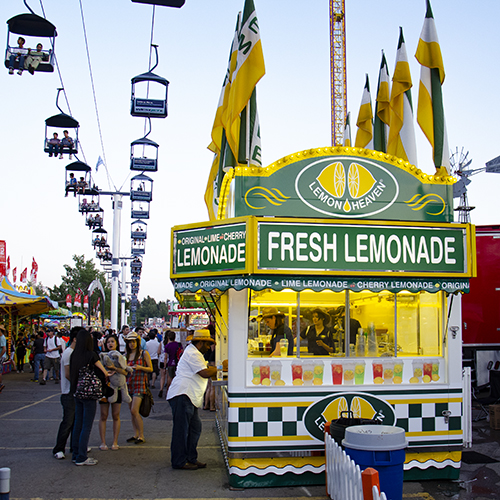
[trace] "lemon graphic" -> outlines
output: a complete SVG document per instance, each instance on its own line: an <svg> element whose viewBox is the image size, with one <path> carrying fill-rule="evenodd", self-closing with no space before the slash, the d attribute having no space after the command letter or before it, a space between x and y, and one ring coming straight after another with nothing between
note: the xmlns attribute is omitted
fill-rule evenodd
<svg viewBox="0 0 500 500"><path fill-rule="evenodd" d="M348 406L345 397L340 397L331 402L325 409L322 414L326 421L331 421L340 418L340 413L343 411L348 411Z"/></svg>
<svg viewBox="0 0 500 500"><path fill-rule="evenodd" d="M353 413L355 418L361 418L372 419L376 412L372 405L364 399L356 396L353 399L351 403L351 410Z"/></svg>
<svg viewBox="0 0 500 500"><path fill-rule="evenodd" d="M345 191L345 173L344 168L341 162L337 162L331 164L324 168L317 178L322 187L334 197L339 198L343 196Z"/></svg>
<svg viewBox="0 0 500 500"><path fill-rule="evenodd" d="M352 198L358 198L363 196L369 192L376 182L376 181L370 172L364 167L356 163L352 163L349 167L348 176L348 186L349 192Z"/></svg>

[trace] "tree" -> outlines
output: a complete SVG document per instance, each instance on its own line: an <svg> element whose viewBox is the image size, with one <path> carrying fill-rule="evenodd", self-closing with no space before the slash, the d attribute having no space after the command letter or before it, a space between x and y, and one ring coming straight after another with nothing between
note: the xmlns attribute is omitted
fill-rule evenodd
<svg viewBox="0 0 500 500"><path fill-rule="evenodd" d="M58 286L49 289L49 296L52 300L57 301L62 307L66 302L66 297L69 293L73 298L80 289L83 293L81 298L85 295L91 282L98 278L103 286L105 293L105 316L109 317L110 313L111 303L110 299L111 295L111 290L109 285L106 281L105 274L97 269L93 260L85 260L85 255L73 255L74 267L68 265L64 265L66 275L61 277L63 282ZM96 292L89 298L91 310L95 307L100 293ZM103 299L101 298L101 304Z"/></svg>

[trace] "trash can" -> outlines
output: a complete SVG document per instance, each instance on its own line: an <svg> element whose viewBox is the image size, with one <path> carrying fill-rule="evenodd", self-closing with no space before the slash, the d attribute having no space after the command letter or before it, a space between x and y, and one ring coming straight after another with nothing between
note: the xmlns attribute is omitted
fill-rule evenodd
<svg viewBox="0 0 500 500"><path fill-rule="evenodd" d="M371 467L378 471L381 491L385 493L388 500L402 500L403 490L403 465L405 461L405 449L407 445L404 429L397 427L381 425L348 426L345 431L345 437L342 442L346 453L362 470Z"/></svg>
<svg viewBox="0 0 500 500"><path fill-rule="evenodd" d="M330 433L331 437L335 440L337 444L343 448L342 441L345 436L345 432L346 428L353 426L366 425L375 425L380 423L371 419L355 418L352 411L341 411L339 419L332 420L330 426Z"/></svg>

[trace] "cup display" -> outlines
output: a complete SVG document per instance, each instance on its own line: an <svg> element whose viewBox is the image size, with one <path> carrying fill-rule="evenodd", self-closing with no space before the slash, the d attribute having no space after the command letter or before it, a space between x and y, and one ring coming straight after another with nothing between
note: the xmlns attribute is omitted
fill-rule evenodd
<svg viewBox="0 0 500 500"><path fill-rule="evenodd" d="M343 372L343 368L342 363L341 363L337 361L332 361L332 376L333 384L336 385L340 385L342 384Z"/></svg>
<svg viewBox="0 0 500 500"><path fill-rule="evenodd" d="M303 369L301 360L294 360L292 363L292 381L293 385L303 385Z"/></svg>
<svg viewBox="0 0 500 500"><path fill-rule="evenodd" d="M394 363L394 375L393 382L396 384L401 384L403 379L403 361L401 360L396 360Z"/></svg>
<svg viewBox="0 0 500 500"><path fill-rule="evenodd" d="M420 383L422 382L423 374L423 361L419 360L413 360L412 365L413 374L411 378L410 379L410 383Z"/></svg>
<svg viewBox="0 0 500 500"><path fill-rule="evenodd" d="M270 362L270 368L271 380L272 384L276 386L280 386L285 385L285 383L282 379L281 377L282 369L282 364L280 361L274 360Z"/></svg>
<svg viewBox="0 0 500 500"><path fill-rule="evenodd" d="M261 381L260 362L255 360L252 364L252 376L253 374L252 382L254 385L258 385L262 382Z"/></svg>
<svg viewBox="0 0 500 500"><path fill-rule="evenodd" d="M393 360L385 360L382 362L383 370L383 374L384 384L391 384L393 383L394 373L394 366L395 364Z"/></svg>
<svg viewBox="0 0 500 500"><path fill-rule="evenodd" d="M354 373L354 377L355 383L356 385L360 385L364 384L365 370L365 361L363 361L357 360L355 364Z"/></svg>
<svg viewBox="0 0 500 500"><path fill-rule="evenodd" d="M375 384L380 384L384 383L383 372L383 365L381 361L375 360L374 360L372 365L373 371L373 380Z"/></svg>
<svg viewBox="0 0 500 500"><path fill-rule="evenodd" d="M270 375L270 365L268 361L261 361L260 368L261 385L269 385L271 384Z"/></svg>
<svg viewBox="0 0 500 500"><path fill-rule="evenodd" d="M313 374L314 376L313 381L313 385L322 385L323 383L324 367L324 363L321 361L316 361L314 365L314 369Z"/></svg>
<svg viewBox="0 0 500 500"><path fill-rule="evenodd" d="M432 360L424 360L423 365L423 377L422 379L423 383L430 383L432 380Z"/></svg>
<svg viewBox="0 0 500 500"><path fill-rule="evenodd" d="M343 376L344 384L346 385L350 385L354 384L354 380L355 364L354 362L347 362L343 364Z"/></svg>
<svg viewBox="0 0 500 500"><path fill-rule="evenodd" d="M314 372L314 362L312 361L306 360L302 365L303 375L303 379L304 385L311 385L313 384Z"/></svg>
<svg viewBox="0 0 500 500"><path fill-rule="evenodd" d="M440 379L439 372L439 360L435 359L433 360L432 361L432 368L431 377L432 381L436 382Z"/></svg>

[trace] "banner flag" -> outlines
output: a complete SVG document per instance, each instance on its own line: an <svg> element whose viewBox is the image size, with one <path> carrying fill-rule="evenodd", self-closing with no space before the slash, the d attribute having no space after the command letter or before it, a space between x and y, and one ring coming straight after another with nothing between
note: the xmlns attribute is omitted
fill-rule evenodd
<svg viewBox="0 0 500 500"><path fill-rule="evenodd" d="M83 299L83 305L84 309L88 309L89 299L88 295L85 295Z"/></svg>
<svg viewBox="0 0 500 500"><path fill-rule="evenodd" d="M373 150L373 114L368 74L366 74L366 79L359 112L356 124L358 128L356 135L355 147L358 147Z"/></svg>
<svg viewBox="0 0 500 500"><path fill-rule="evenodd" d="M414 126L413 117L413 110L411 94L412 81L402 29L400 26L400 33L394 73L392 80L393 83L391 92L390 103L390 121L387 153L403 159L416 166L417 164L417 155Z"/></svg>
<svg viewBox="0 0 500 500"><path fill-rule="evenodd" d="M80 306L81 308L81 294L77 293L75 295L74 302L74 306L79 308Z"/></svg>
<svg viewBox="0 0 500 500"><path fill-rule="evenodd" d="M69 308L73 307L72 306L72 296L69 294L67 294L66 297L66 306Z"/></svg>
<svg viewBox="0 0 500 500"><path fill-rule="evenodd" d="M17 280L17 268L16 266L13 270L13 283L15 284Z"/></svg>
<svg viewBox="0 0 500 500"><path fill-rule="evenodd" d="M445 77L444 66L436 28L431 7L429 0L427 0L427 10L415 57L421 65L421 69L417 113L417 121L433 149L433 161L437 170L442 167L446 170L445 175L450 175L449 149L443 102L442 87Z"/></svg>
<svg viewBox="0 0 500 500"><path fill-rule="evenodd" d="M352 143L351 137L350 118L350 112L347 113L347 114L343 137L343 146L346 147L351 147Z"/></svg>
<svg viewBox="0 0 500 500"><path fill-rule="evenodd" d="M388 68L384 52L382 50L382 59L380 67L377 92L375 108L374 125L374 150L383 152L387 152L387 143L389 131L390 117L390 84Z"/></svg>
<svg viewBox="0 0 500 500"><path fill-rule="evenodd" d="M38 265L33 256L32 261L32 266L30 276L30 281L34 283L38 282L37 281Z"/></svg>
<svg viewBox="0 0 500 500"><path fill-rule="evenodd" d="M25 268L25 270L21 273L20 278L20 282L26 284L27 282L27 268Z"/></svg>

